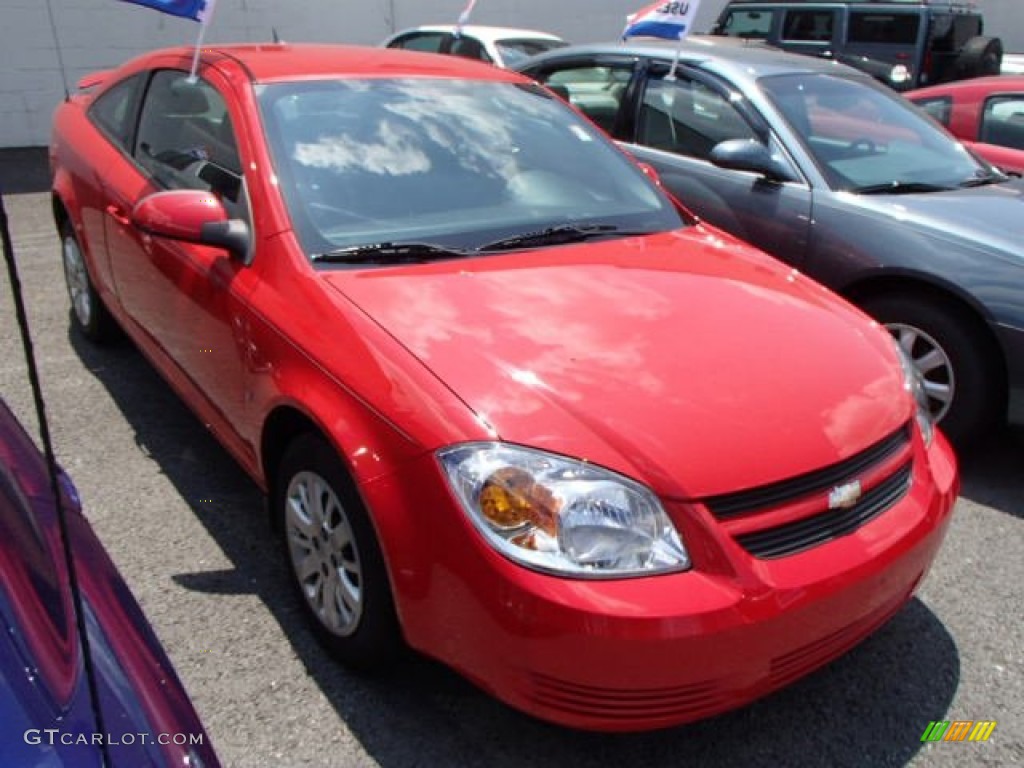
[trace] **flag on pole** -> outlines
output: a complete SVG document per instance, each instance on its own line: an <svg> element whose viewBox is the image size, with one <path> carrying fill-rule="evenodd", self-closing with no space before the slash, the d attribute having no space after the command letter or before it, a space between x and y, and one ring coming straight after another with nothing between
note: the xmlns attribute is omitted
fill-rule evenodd
<svg viewBox="0 0 1024 768"><path fill-rule="evenodd" d="M469 0L468 4L459 16L453 33L455 37L459 37L462 31L463 26L467 24L476 3L476 0Z"/></svg>
<svg viewBox="0 0 1024 768"><path fill-rule="evenodd" d="M194 20L202 23L208 20L212 13L215 0L121 0L127 2L151 8L170 15Z"/></svg>
<svg viewBox="0 0 1024 768"><path fill-rule="evenodd" d="M679 40L688 35L701 0L661 2L653 3L628 16L626 26L622 35L623 39L640 36L647 36L675 40Z"/></svg>

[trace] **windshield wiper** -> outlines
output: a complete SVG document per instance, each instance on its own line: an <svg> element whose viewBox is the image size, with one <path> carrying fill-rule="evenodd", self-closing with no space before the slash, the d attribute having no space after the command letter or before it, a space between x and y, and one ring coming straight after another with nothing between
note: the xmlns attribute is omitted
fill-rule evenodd
<svg viewBox="0 0 1024 768"><path fill-rule="evenodd" d="M462 257L472 255L474 251L455 249L429 243L409 242L402 243L382 242L384 243L367 244L347 247L312 255L312 261L319 263L383 264L416 263Z"/></svg>
<svg viewBox="0 0 1024 768"><path fill-rule="evenodd" d="M951 191L951 187L919 182L911 182L894 180L888 182L851 188L848 191L854 194L868 195L881 194L908 194Z"/></svg>
<svg viewBox="0 0 1024 768"><path fill-rule="evenodd" d="M969 188L982 186L1007 181L1009 177L1001 173L990 173L981 175L962 181L958 186L961 188Z"/></svg>
<svg viewBox="0 0 1024 768"><path fill-rule="evenodd" d="M589 225L561 225L549 227L542 230L504 238L480 246L479 250L485 252L574 243L600 237L615 237L634 236L652 234L648 231L630 231L608 224L593 224Z"/></svg>

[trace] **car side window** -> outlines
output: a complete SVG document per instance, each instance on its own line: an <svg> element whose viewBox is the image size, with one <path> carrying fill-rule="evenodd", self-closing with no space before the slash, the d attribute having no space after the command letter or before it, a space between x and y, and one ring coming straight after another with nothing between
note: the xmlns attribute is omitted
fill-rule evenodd
<svg viewBox="0 0 1024 768"><path fill-rule="evenodd" d="M730 11L725 20L716 32L727 36L754 39L767 39L771 31L774 12L767 10L737 10Z"/></svg>
<svg viewBox="0 0 1024 768"><path fill-rule="evenodd" d="M850 11L847 41L853 43L916 45L921 19L919 15L911 13L883 13L870 10L866 11Z"/></svg>
<svg viewBox="0 0 1024 768"><path fill-rule="evenodd" d="M540 75L538 79L552 90L578 108L607 133L614 133L625 92L632 77L632 63L630 64L597 66L591 65L571 67L547 72Z"/></svg>
<svg viewBox="0 0 1024 768"><path fill-rule="evenodd" d="M96 98L88 111L89 118L114 142L126 150L130 149L131 136L134 123L134 106L137 93L144 76L140 74L128 78L113 86Z"/></svg>
<svg viewBox="0 0 1024 768"><path fill-rule="evenodd" d="M441 51L442 45L446 35L440 32L416 32L400 38L391 42L388 47L427 52L437 53Z"/></svg>
<svg viewBox="0 0 1024 768"><path fill-rule="evenodd" d="M917 100L914 102L930 116L941 124L948 127L950 123L952 103L950 97L944 96L925 99Z"/></svg>
<svg viewBox="0 0 1024 768"><path fill-rule="evenodd" d="M703 83L683 78L670 81L659 79L649 81L640 107L637 126L637 142L646 146L706 160L715 144L732 139L758 139L756 132L726 97Z"/></svg>
<svg viewBox="0 0 1024 768"><path fill-rule="evenodd" d="M787 12L783 22L782 39L786 41L803 42L831 42L835 23L835 12L830 10L796 10Z"/></svg>
<svg viewBox="0 0 1024 768"><path fill-rule="evenodd" d="M1010 95L989 98L985 103L979 135L980 141L1017 149L1024 150L1024 95Z"/></svg>
<svg viewBox="0 0 1024 768"><path fill-rule="evenodd" d="M187 74L177 70L160 70L153 75L143 100L134 155L137 161L160 185L174 189L186 188L208 190L218 195L232 217L247 217L244 201L244 186L237 143L225 101L215 88L203 80L190 82Z"/></svg>
<svg viewBox="0 0 1024 768"><path fill-rule="evenodd" d="M458 37L453 37L450 48L450 54L467 58L484 61L489 63L493 60L487 53L482 43L478 40L465 34Z"/></svg>

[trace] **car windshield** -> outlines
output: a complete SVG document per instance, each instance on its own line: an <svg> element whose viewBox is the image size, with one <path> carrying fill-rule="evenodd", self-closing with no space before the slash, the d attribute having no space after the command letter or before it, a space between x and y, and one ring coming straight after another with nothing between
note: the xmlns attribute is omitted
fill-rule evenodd
<svg viewBox="0 0 1024 768"><path fill-rule="evenodd" d="M993 170L975 159L960 143L898 95L866 78L821 74L793 74L761 78L757 83L794 130L833 189L863 193L922 191L937 191L961 187L993 176Z"/></svg>
<svg viewBox="0 0 1024 768"><path fill-rule="evenodd" d="M411 78L276 83L259 86L258 95L279 183L299 239L310 256L366 245L420 243L465 252L512 238L568 227L607 237L615 233L667 231L685 224L669 199L621 151L556 98L537 86L504 82Z"/></svg>
<svg viewBox="0 0 1024 768"><path fill-rule="evenodd" d="M564 41L538 38L528 38L514 39L510 38L495 41L495 46L499 51L506 68L514 68L521 62L532 56L537 55L558 48L566 47L568 43Z"/></svg>

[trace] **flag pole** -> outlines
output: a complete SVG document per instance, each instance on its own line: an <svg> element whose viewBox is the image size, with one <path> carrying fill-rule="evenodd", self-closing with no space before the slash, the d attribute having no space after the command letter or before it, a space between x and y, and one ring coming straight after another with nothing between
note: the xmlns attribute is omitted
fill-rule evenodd
<svg viewBox="0 0 1024 768"><path fill-rule="evenodd" d="M213 15L216 0L206 0L203 9L199 15L200 27L193 55L190 73L187 79L188 83L193 84L198 81L197 73L199 60L202 46L204 40L207 27Z"/></svg>
<svg viewBox="0 0 1024 768"><path fill-rule="evenodd" d="M670 70L664 79L668 81L674 81L676 78L676 73L681 56L684 36L685 36L685 31L680 33L677 42Z"/></svg>
<svg viewBox="0 0 1024 768"><path fill-rule="evenodd" d="M460 37L464 25L468 23L470 15L472 12L476 3L476 0L469 0L468 4L459 16L452 35L456 38Z"/></svg>

